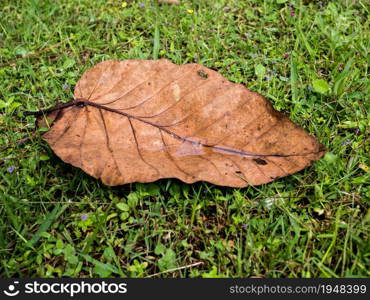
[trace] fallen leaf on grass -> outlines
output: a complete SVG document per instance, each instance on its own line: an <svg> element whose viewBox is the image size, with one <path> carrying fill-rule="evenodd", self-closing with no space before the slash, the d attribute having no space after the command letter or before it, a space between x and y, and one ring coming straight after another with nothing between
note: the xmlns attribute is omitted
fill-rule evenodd
<svg viewBox="0 0 370 300"><path fill-rule="evenodd" d="M82 169L93 177L101 179L104 184L112 186L136 182L151 182L161 178L177 178L187 183L206 181L223 186L242 187L267 183L276 179L296 172L310 165L325 153L322 145L282 114L274 110L268 100L240 84L231 83L218 73L199 64L176 65L165 59L159 60L110 60L98 64L84 73L75 88L73 101L57 105L50 109L38 112L38 124L45 123L44 114L49 121L50 129L42 137L62 160Z"/></svg>

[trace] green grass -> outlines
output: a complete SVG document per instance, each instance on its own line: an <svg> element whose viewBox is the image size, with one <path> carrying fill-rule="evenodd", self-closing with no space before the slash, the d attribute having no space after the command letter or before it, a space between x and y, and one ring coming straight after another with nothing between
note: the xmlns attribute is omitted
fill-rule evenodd
<svg viewBox="0 0 370 300"><path fill-rule="evenodd" d="M0 277L122 276L143 277L152 275L163 277L317 277L370 276L370 251L369 232L370 224L369 155L369 83L367 71L369 44L369 7L365 1L283 1L183 0L181 5L158 5L152 1L128 1L124 8L121 1L102 1L80 0L72 1L2 0L0 6L0 215ZM198 62L218 71L231 81L241 83L267 97L276 109L288 113L292 120L317 137L328 149L326 156L307 169L269 184L241 189L225 188L201 182L191 185L175 180L162 180L149 184L135 184L110 188L57 158L37 132L28 142L16 146L17 141L35 132L33 117L23 117L23 111L44 108L72 98L73 88L83 72L97 63L111 58L124 59L166 58L178 64Z"/></svg>

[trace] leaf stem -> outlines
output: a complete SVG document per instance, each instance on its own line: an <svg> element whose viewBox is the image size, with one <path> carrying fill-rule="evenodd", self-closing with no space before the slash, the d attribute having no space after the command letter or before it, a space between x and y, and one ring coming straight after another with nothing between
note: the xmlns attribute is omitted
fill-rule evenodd
<svg viewBox="0 0 370 300"><path fill-rule="evenodd" d="M50 113L54 111L59 110L73 106L82 107L88 106L93 107L118 114L126 117L130 120L133 119L144 123L154 127L166 133L174 138L179 140L182 142L205 147L205 148L209 148L216 152L225 152L231 154L252 157L257 157L256 161L257 163L262 164L266 164L266 162L257 158L259 157L263 157L267 158L272 157L298 157L321 153L325 151L325 149L320 147L317 151L306 153L278 154L260 154L247 152L236 149L226 147L222 147L214 145L201 143L202 142L190 140L179 135L175 133L164 127L149 121L143 119L137 116L129 114L125 112L96 103L82 98L79 98L72 101L51 108L33 112L28 111L24 112L25 116L33 115L34 116L38 116Z"/></svg>

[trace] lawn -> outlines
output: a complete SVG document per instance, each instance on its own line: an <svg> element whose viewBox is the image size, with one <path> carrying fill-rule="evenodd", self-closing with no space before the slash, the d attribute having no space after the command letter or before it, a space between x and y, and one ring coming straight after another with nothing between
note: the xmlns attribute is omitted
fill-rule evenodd
<svg viewBox="0 0 370 300"><path fill-rule="evenodd" d="M369 7L365 1L203 0L182 0L180 5L159 5L154 1L28 0L22 1L0 0L0 277L99 277L112 276L147 277L370 277L370 258L369 121L369 82L367 73L369 46ZM166 58L177 64L197 62L218 71L229 80L243 84L270 100L275 109L285 112L297 124L303 127L325 145L327 152L323 158L301 172L264 185L239 189L221 187L202 182L189 185L174 179L166 179L148 184L133 184L110 188L80 170L62 162L40 138L42 132L35 129L34 117L23 117L23 111L42 109L72 99L74 86L85 70L98 63L112 58L117 59L149 59Z"/></svg>

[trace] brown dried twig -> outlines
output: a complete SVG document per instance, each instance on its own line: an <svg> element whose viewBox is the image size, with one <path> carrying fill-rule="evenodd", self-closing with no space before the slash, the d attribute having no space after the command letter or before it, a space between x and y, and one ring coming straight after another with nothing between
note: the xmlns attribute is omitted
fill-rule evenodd
<svg viewBox="0 0 370 300"><path fill-rule="evenodd" d="M25 56L16 58L16 59L9 61L5 63L0 64L0 68L14 64L21 60L34 57L58 47L70 40L74 38L72 37L70 37L56 44L52 45L51 46L40 50Z"/></svg>

